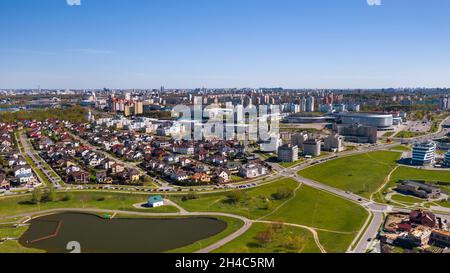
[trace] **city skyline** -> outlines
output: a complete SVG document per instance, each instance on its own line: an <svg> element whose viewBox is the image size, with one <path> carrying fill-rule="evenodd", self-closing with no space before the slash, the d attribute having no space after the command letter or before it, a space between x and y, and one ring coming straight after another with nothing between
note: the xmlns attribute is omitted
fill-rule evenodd
<svg viewBox="0 0 450 273"><path fill-rule="evenodd" d="M431 2L416 0L384 0L381 6L369 6L366 0L342 1L282 1L265 0L231 1L135 1L131 4L116 0L108 1L83 0L80 6L70 6L64 1L39 1L22 0L2 2L0 12L0 35L6 39L0 46L0 88L9 89L19 88L78 89L111 87L115 89L126 88L146 89L164 87L169 88L256 88L260 87L361 89L400 87L449 87L450 51L448 47L450 23L444 19L450 9L449 1L439 0Z"/></svg>

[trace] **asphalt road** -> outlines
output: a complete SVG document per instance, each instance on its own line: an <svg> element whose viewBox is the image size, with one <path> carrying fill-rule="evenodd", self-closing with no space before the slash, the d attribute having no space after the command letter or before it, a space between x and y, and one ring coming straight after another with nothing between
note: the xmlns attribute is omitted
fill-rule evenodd
<svg viewBox="0 0 450 273"><path fill-rule="evenodd" d="M22 132L19 134L20 140L20 141L24 149L24 153L29 156L34 163L36 167L40 170L53 185L53 186L58 189L62 187L61 186L58 180L53 177L47 169L43 166L42 165L42 161L37 158L36 156L33 152L34 150L29 144L26 137L25 138ZM36 176L39 178L40 182L46 184L42 180L36 172Z"/></svg>

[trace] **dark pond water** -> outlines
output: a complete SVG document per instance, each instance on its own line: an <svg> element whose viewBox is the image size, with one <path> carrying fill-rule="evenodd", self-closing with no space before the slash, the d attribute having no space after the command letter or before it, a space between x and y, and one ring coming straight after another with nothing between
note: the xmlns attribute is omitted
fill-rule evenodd
<svg viewBox="0 0 450 273"><path fill-rule="evenodd" d="M205 217L198 217L163 219L150 219L118 218L111 220L104 219L95 215L79 213L63 213L40 217L29 222L31 226L18 241L25 247L41 249L51 253L63 253L70 252L67 248L69 242L78 242L82 253L158 253L189 245L203 239L208 238L225 230L227 224L223 221L218 219Z"/></svg>

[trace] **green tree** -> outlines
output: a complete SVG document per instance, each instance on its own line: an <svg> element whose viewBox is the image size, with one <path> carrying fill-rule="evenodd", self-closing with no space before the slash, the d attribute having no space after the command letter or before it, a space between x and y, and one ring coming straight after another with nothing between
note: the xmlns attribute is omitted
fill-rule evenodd
<svg viewBox="0 0 450 273"><path fill-rule="evenodd" d="M189 194L183 196L182 199L182 201L185 201L198 199L198 195L194 192L192 192L188 193Z"/></svg>
<svg viewBox="0 0 450 273"><path fill-rule="evenodd" d="M233 190L227 194L228 201L233 204L235 204L241 202L245 197L245 193L240 190Z"/></svg>
<svg viewBox="0 0 450 273"><path fill-rule="evenodd" d="M294 191L293 189L286 187L281 187L283 188L279 188L275 194L273 194L273 198L277 200L282 200L290 198L293 195Z"/></svg>
<svg viewBox="0 0 450 273"><path fill-rule="evenodd" d="M32 194L31 203L35 204L39 204L41 202L42 198L42 193L40 188L35 188Z"/></svg>
<svg viewBox="0 0 450 273"><path fill-rule="evenodd" d="M62 198L63 199L61 200L66 202L74 199L74 197L73 193L68 193Z"/></svg>
<svg viewBox="0 0 450 273"><path fill-rule="evenodd" d="M273 236L274 234L271 228L268 229L257 233L255 237L255 238L261 246L265 247L270 243L273 241Z"/></svg>
<svg viewBox="0 0 450 273"><path fill-rule="evenodd" d="M54 187L52 186L51 185L46 193L45 197L45 201L50 202L52 202L56 200L56 192Z"/></svg>

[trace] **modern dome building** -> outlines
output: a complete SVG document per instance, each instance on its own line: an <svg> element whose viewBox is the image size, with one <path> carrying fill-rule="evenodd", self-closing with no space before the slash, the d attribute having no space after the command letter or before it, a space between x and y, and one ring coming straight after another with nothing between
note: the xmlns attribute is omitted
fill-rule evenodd
<svg viewBox="0 0 450 273"><path fill-rule="evenodd" d="M337 119L338 123L345 124L353 124L358 123L367 126L375 127L379 130L388 130L392 128L394 122L394 118L392 114L384 114L362 113L337 113Z"/></svg>

